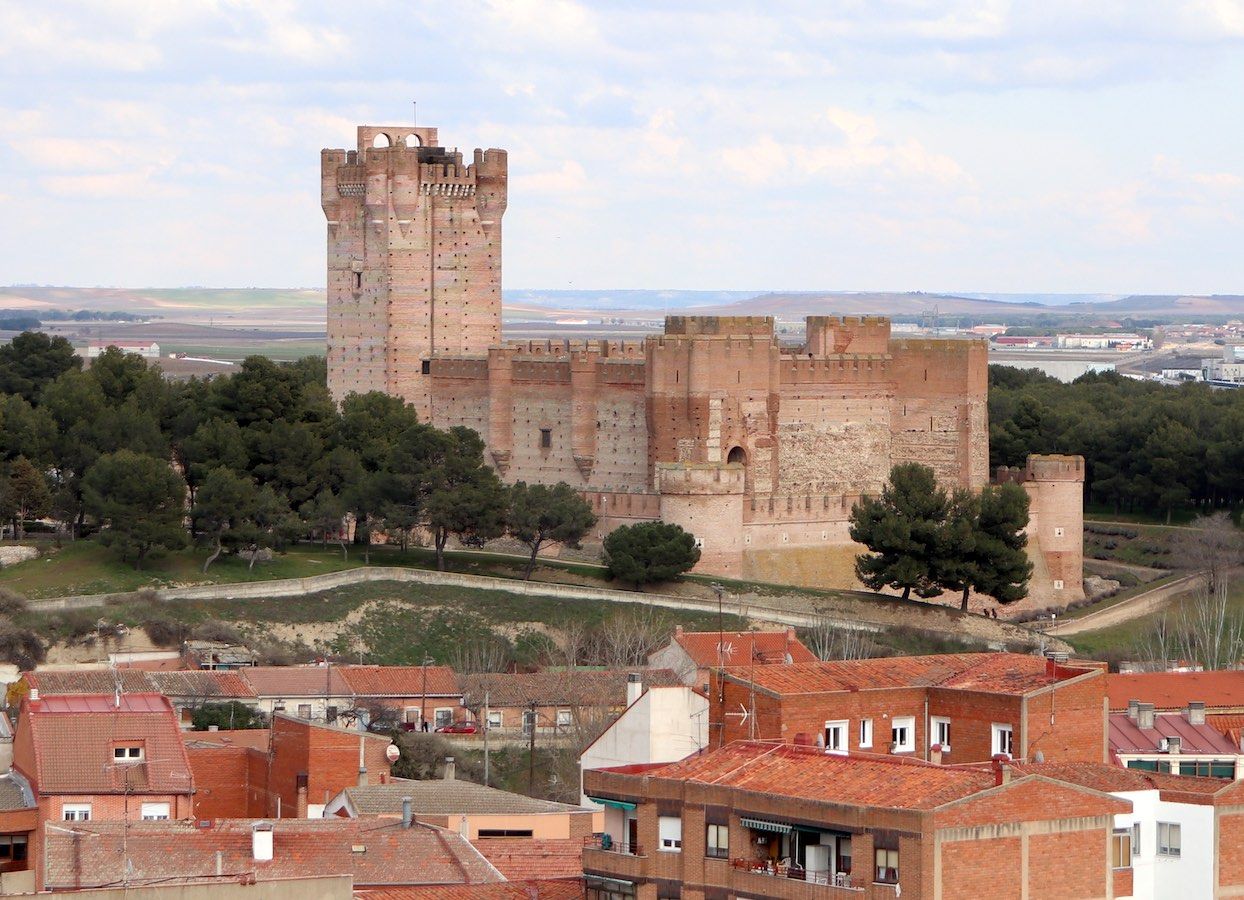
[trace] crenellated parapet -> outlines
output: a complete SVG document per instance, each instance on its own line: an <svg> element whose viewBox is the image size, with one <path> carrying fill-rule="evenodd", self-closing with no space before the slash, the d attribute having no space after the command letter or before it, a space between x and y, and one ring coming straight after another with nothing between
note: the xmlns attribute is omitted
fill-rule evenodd
<svg viewBox="0 0 1244 900"><path fill-rule="evenodd" d="M890 321L887 317L871 316L856 317L852 316L808 316L806 320L806 335L804 353L816 356L851 354L884 354L888 352L888 343L890 339Z"/></svg>

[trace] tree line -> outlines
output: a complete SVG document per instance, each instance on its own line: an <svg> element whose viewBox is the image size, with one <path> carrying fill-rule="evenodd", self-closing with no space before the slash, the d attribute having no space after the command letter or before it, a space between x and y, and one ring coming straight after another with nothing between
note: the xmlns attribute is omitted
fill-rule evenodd
<svg viewBox="0 0 1244 900"><path fill-rule="evenodd" d="M349 550L342 523L354 522L353 540L368 555L373 534L383 532L405 548L412 533L428 534L440 569L451 538L475 546L509 533L531 552L524 575L530 577L539 551L553 542L575 546L597 522L589 506L569 485L504 485L485 461L483 440L463 426L442 430L418 421L412 406L380 392L350 395L338 407L327 392L324 360L317 356L282 365L260 356L247 357L236 373L172 382L141 357L109 348L85 368L66 339L28 331L0 349L0 514L21 538L24 522L45 517L63 523L75 537L95 528L98 539L139 568L152 553L198 543L205 547L204 571L225 552L241 553L253 562L262 552L308 536ZM610 534L605 553L615 576L638 585L687 570L699 558L692 537L676 527L649 523Z"/></svg>
<svg viewBox="0 0 1244 900"><path fill-rule="evenodd" d="M1086 374L1068 385L1037 372L992 365L989 373L990 465L1022 466L1028 454L1062 453L1083 455L1086 462L1086 499L1120 512L1142 512L1170 518L1174 512L1191 509L1204 514L1244 502L1244 391L1215 390L1203 384L1168 385L1126 378L1114 372Z"/></svg>

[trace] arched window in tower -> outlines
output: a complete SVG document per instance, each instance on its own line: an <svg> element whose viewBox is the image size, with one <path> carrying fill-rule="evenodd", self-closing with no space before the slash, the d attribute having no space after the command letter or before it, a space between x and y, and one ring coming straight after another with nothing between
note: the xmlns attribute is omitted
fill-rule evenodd
<svg viewBox="0 0 1244 900"><path fill-rule="evenodd" d="M727 461L728 464L737 464L746 466L746 452L741 446L735 446L728 452Z"/></svg>
<svg viewBox="0 0 1244 900"><path fill-rule="evenodd" d="M405 146L412 149L422 146L420 137L416 134L412 133L407 135L404 140Z"/></svg>
<svg viewBox="0 0 1244 900"><path fill-rule="evenodd" d="M389 148L392 144L391 140L388 134L380 133L373 138L372 146L375 148Z"/></svg>

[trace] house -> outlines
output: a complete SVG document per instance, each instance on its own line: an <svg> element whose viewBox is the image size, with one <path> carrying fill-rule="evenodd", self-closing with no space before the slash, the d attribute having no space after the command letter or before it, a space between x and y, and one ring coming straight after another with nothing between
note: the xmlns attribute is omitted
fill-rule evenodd
<svg viewBox="0 0 1244 900"><path fill-rule="evenodd" d="M794 628L773 631L719 632L686 632L678 625L668 645L650 654L648 659L649 667L669 669L679 674L685 683L692 686L707 686L709 669L719 667L815 662L819 659L798 639Z"/></svg>
<svg viewBox="0 0 1244 900"><path fill-rule="evenodd" d="M7 893L17 874L29 871L31 847L39 825L39 809L29 782L19 774L11 771L0 775L0 889ZM33 880L26 890L33 891Z"/></svg>
<svg viewBox="0 0 1244 900"><path fill-rule="evenodd" d="M144 358L156 359L160 357L160 345L154 341L132 340L95 340L88 343L85 354L87 359L95 359L110 348L115 348L127 354L136 354Z"/></svg>
<svg viewBox="0 0 1244 900"><path fill-rule="evenodd" d="M355 706L366 709L386 708L397 715L398 721L417 725L426 718L430 728L442 727L462 718L462 693L457 674L449 666L386 666L350 665L337 667L342 679L353 695Z"/></svg>
<svg viewBox="0 0 1244 900"><path fill-rule="evenodd" d="M185 670L181 671L155 671L147 673L147 680L153 689L167 697L177 711L184 726L189 727L195 710L209 704L225 704L236 702L249 707L259 708L259 700L252 686L236 672L228 670Z"/></svg>
<svg viewBox="0 0 1244 900"><path fill-rule="evenodd" d="M609 768L626 765L675 762L708 747L709 700L701 691L683 684L676 685L644 686L637 672L627 684L630 702L620 716L615 720L584 749L580 756L580 770ZM583 803L590 802L584 795Z"/></svg>
<svg viewBox="0 0 1244 900"><path fill-rule="evenodd" d="M585 792L606 807L605 833L583 853L589 897L734 896L788 898L850 896L865 900L927 898L1119 896L1108 853L1116 815L1130 811L1130 804L1101 791L1036 775L1017 775L1000 761L991 770L940 766L914 759L828 754L818 747L742 740L672 764L585 771Z"/></svg>
<svg viewBox="0 0 1244 900"><path fill-rule="evenodd" d="M628 680L635 670L566 669L527 673L487 673L461 676L463 705L478 718L482 718L486 706L488 731L504 735L530 735L533 727L538 735L573 735L587 731L594 732L622 712L628 704ZM677 684L682 681L673 671L666 669L648 669L642 675L652 684Z"/></svg>
<svg viewBox="0 0 1244 900"><path fill-rule="evenodd" d="M495 838L511 838L577 840L581 848L583 838L597 831L603 820L599 811L530 797L456 779L454 764L449 758L443 778L427 780L388 779L384 782L346 787L325 805L324 818L377 816L400 819L409 812L417 821L444 827L465 835L473 842Z"/></svg>
<svg viewBox="0 0 1244 900"><path fill-rule="evenodd" d="M41 821L78 822L98 820L166 820L190 817L195 784L175 711L166 697L152 693L102 695L77 695L31 696L22 702L14 742L13 772L29 785Z"/></svg>
<svg viewBox="0 0 1244 900"><path fill-rule="evenodd" d="M126 827L116 822L81 822L46 832L46 854L39 872L40 889L52 891L78 890L125 884L130 888L153 885L227 884L241 880L267 882L317 876L348 875L356 889L378 889L417 885L480 885L501 882L505 879L466 839L453 832L423 824L350 819L316 820L233 820L137 822Z"/></svg>
<svg viewBox="0 0 1244 900"><path fill-rule="evenodd" d="M801 735L833 752L864 752L932 759L935 749L944 763L982 762L1000 754L1016 758L1042 757L1049 761L1106 762L1105 672L1101 668L1075 665L1031 655L1008 653L965 653L723 669L715 676L710 698L710 746L750 738L792 741Z"/></svg>
<svg viewBox="0 0 1244 900"><path fill-rule="evenodd" d="M1238 895L1244 884L1244 866L1238 859L1238 849L1244 827L1243 786L1231 780L1171 775L1093 763L1014 764L1013 771L1021 775L1039 774L1056 780L1103 791L1131 804L1132 812L1115 814L1111 843L1111 866L1116 872L1116 895L1161 900ZM1122 870L1131 869L1132 889L1127 890Z"/></svg>
<svg viewBox="0 0 1244 900"><path fill-rule="evenodd" d="M255 666L257 662L256 654L246 646L220 641L196 640L183 641L180 658L186 669L223 670L231 670Z"/></svg>
<svg viewBox="0 0 1244 900"><path fill-rule="evenodd" d="M1109 717L1109 740L1111 754L1125 767L1173 774L1235 779L1244 777L1244 753L1238 743L1208 723L1203 703L1194 702L1181 712L1156 712L1151 704L1132 700L1126 713L1111 713Z"/></svg>
<svg viewBox="0 0 1244 900"><path fill-rule="evenodd" d="M354 699L351 691L341 674L341 667L326 665L322 666L256 666L239 670L237 674L249 684L256 698L258 708L268 716L281 713L311 721L335 723L341 714L354 709Z"/></svg>
<svg viewBox="0 0 1244 900"><path fill-rule="evenodd" d="M1244 714L1244 670L1191 671L1109 674L1105 680L1110 712L1126 712L1132 700L1149 703L1157 711L1166 712L1186 709L1191 702L1203 702L1206 714Z"/></svg>

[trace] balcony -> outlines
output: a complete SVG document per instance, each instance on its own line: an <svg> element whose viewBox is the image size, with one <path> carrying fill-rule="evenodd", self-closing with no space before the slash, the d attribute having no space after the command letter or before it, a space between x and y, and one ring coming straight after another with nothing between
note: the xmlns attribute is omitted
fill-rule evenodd
<svg viewBox="0 0 1244 900"><path fill-rule="evenodd" d="M610 834L592 834L584 839L583 863L585 871L603 874L630 880L644 876L648 861L643 847L636 843L614 840Z"/></svg>
<svg viewBox="0 0 1244 900"><path fill-rule="evenodd" d="M731 860L730 864L736 875L734 883L737 888L744 888L751 884L757 892L773 893L772 879L783 879L793 887L797 884L809 886L806 892L786 890L782 893L787 896L827 897L823 889L838 890L846 892L861 893L865 890L863 884L853 880L848 872L831 872L827 870L808 870L801 867L769 862L736 858Z"/></svg>

